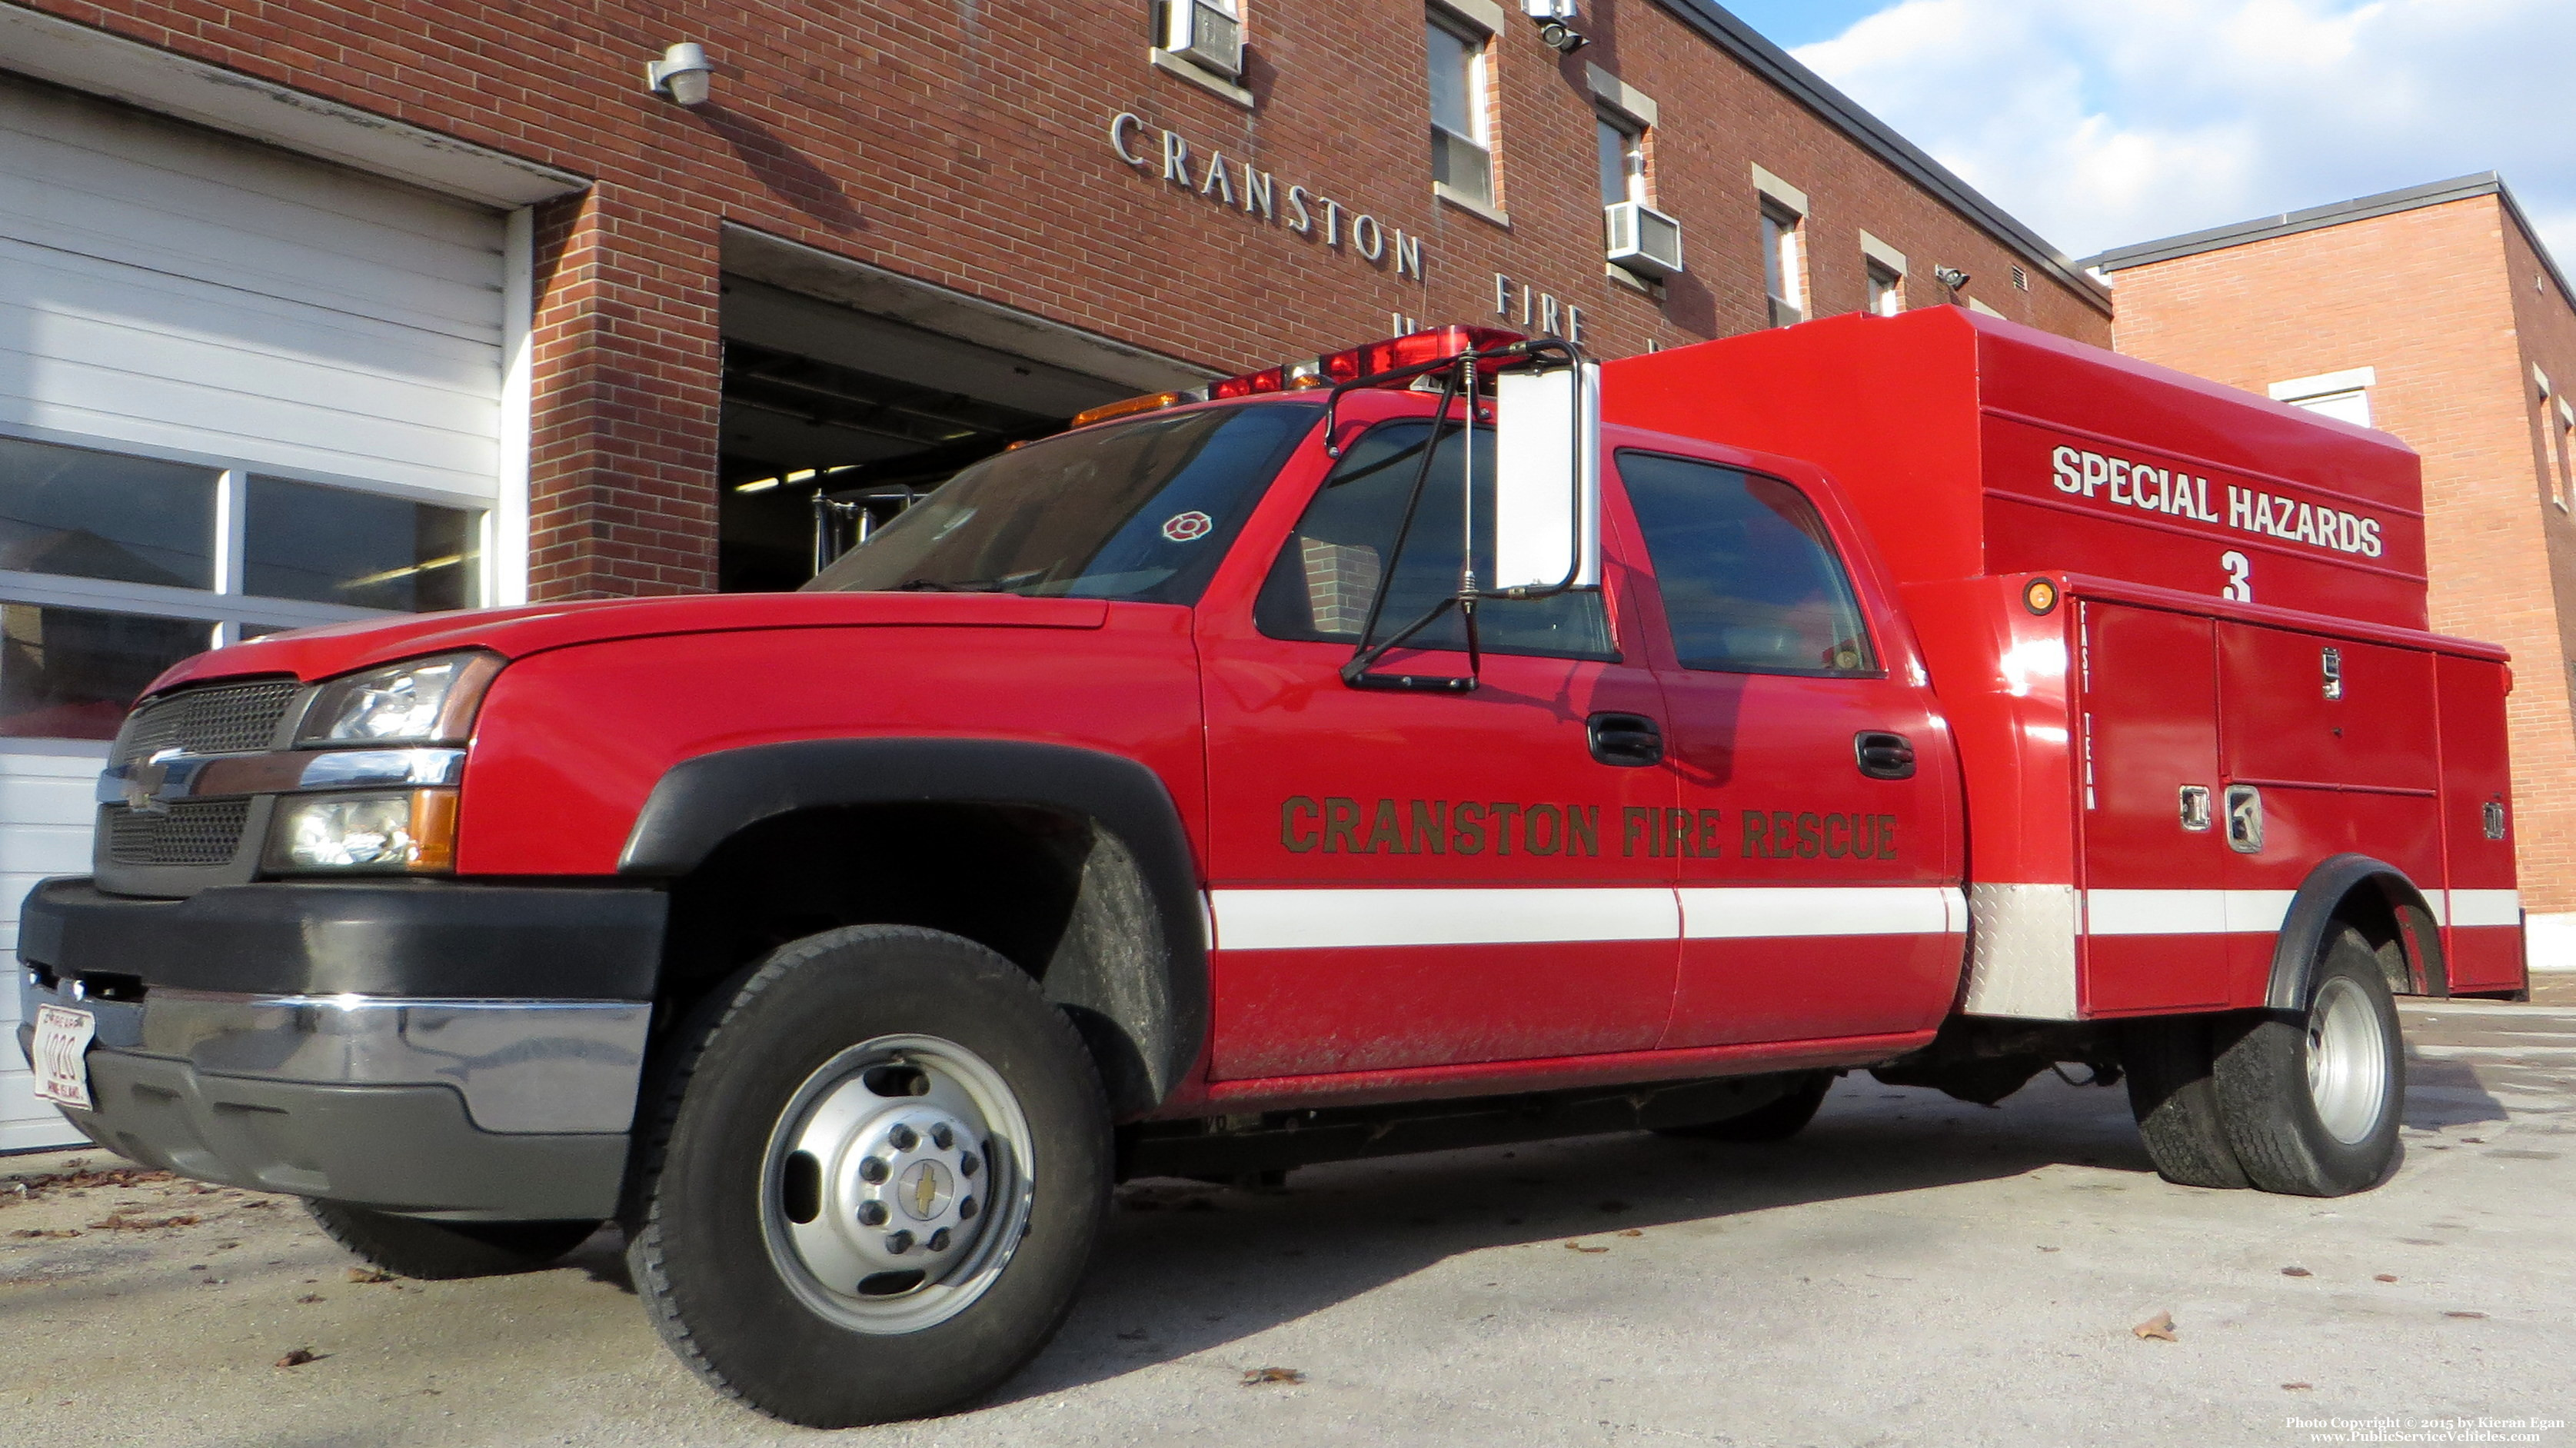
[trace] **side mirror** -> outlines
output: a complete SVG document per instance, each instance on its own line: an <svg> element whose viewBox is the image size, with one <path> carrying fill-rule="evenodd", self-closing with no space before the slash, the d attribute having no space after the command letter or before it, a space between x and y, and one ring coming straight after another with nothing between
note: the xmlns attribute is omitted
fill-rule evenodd
<svg viewBox="0 0 2576 1448"><path fill-rule="evenodd" d="M1495 376L1495 441L1494 576L1487 589L1544 593L1597 586L1600 580L1600 389L1598 364L1585 362L1538 372L1506 371Z"/></svg>

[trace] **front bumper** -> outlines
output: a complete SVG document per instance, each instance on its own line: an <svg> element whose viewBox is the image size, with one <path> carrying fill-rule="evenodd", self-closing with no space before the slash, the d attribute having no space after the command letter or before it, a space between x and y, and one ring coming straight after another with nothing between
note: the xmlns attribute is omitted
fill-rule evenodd
<svg viewBox="0 0 2576 1448"><path fill-rule="evenodd" d="M656 891L405 884L370 886L285 884L218 887L181 902L106 897L84 880L51 880L31 894L22 931L24 1020L44 1003L91 1011L98 1033L87 1059L95 1111L63 1110L93 1141L139 1161L215 1182L461 1218L524 1220L610 1216L616 1205L650 1020L664 901Z"/></svg>

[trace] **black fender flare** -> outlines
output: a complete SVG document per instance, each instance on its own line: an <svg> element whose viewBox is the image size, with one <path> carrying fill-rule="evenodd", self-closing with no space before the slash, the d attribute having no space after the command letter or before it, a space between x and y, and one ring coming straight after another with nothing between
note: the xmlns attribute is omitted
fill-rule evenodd
<svg viewBox="0 0 2576 1448"><path fill-rule="evenodd" d="M2374 891L2394 922L2415 991L2426 996L2447 997L2447 972L2434 912L2413 882L2397 867L2355 852L2329 857L2314 867L2293 897L2277 940L2264 1003L2270 1010L2304 1012L2308 1007L2309 976L2328 928L2346 899L2358 890Z"/></svg>
<svg viewBox="0 0 2576 1448"><path fill-rule="evenodd" d="M1154 770L1131 758L1075 746L1008 740L880 737L797 741L716 751L678 763L655 785L631 829L618 863L619 875L671 879L694 871L726 839L763 820L813 808L898 803L1014 805L1055 810L1087 819L1121 845L1144 882L1161 935L1161 1022L1143 1065L1158 1099L1188 1077L1203 1048L1211 1016L1203 909L1195 858L1172 795Z"/></svg>

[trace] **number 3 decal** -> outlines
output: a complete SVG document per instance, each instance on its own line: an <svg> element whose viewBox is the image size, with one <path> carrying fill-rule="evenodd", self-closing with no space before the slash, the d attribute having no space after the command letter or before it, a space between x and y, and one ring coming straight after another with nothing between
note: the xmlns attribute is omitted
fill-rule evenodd
<svg viewBox="0 0 2576 1448"><path fill-rule="evenodd" d="M2250 560L2242 552L2231 550L2223 552L2219 561L2230 578L2221 596L2230 601L2252 602L2253 596L2250 581Z"/></svg>

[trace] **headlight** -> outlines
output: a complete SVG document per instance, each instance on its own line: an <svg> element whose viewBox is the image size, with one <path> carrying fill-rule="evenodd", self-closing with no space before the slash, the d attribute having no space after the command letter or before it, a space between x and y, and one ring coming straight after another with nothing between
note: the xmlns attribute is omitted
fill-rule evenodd
<svg viewBox="0 0 2576 1448"><path fill-rule="evenodd" d="M437 872L453 869L457 795L451 790L415 790L397 794L324 794L286 797L280 801L271 827L268 865L272 870L299 871L323 870Z"/></svg>
<svg viewBox="0 0 2576 1448"><path fill-rule="evenodd" d="M297 743L462 742L468 738L480 699L504 661L494 655L477 652L434 657L355 674L326 683L307 710Z"/></svg>

